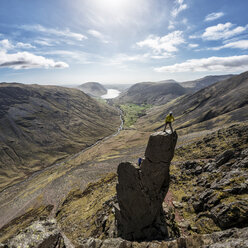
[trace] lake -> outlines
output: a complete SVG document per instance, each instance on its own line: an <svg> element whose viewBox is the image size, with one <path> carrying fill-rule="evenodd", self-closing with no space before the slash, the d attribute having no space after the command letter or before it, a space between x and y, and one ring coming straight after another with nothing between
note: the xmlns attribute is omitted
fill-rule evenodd
<svg viewBox="0 0 248 248"><path fill-rule="evenodd" d="M107 94L101 96L101 98L105 99L109 99L116 98L118 96L119 96L120 93L121 92L115 89L107 89Z"/></svg>

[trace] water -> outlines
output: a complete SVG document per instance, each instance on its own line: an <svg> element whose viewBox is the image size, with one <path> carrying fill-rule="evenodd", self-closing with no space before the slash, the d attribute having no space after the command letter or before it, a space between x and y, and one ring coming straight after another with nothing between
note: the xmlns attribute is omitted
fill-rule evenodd
<svg viewBox="0 0 248 248"><path fill-rule="evenodd" d="M107 94L101 96L101 98L105 99L109 99L116 98L118 96L119 96L120 93L121 92L115 89L108 89L107 92Z"/></svg>

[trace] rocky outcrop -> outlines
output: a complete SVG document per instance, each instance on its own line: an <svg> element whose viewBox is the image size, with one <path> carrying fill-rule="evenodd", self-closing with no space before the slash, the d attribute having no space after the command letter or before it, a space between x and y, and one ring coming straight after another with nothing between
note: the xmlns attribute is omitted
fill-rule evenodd
<svg viewBox="0 0 248 248"><path fill-rule="evenodd" d="M118 204L116 205L115 214L117 222L118 235L129 240L142 240L163 239L168 236L163 210L162 205L164 199L168 191L170 178L169 172L170 162L172 160L177 140L177 135L175 131L173 134L168 134L164 132L158 132L151 135L145 152L145 157L140 166L127 162L119 164L118 169L118 182L116 187L117 193Z"/></svg>
<svg viewBox="0 0 248 248"><path fill-rule="evenodd" d="M248 226L248 170L248 148L242 149L242 145L240 147L223 151L212 159L200 161L188 161L180 165L180 167L175 171L179 173L172 178L172 192L176 192L179 187L183 188L183 191L178 193L179 202L181 198L182 208L177 210L183 216L187 216L187 221L190 222L190 230L194 229L195 232L200 233L210 233L214 231L237 227L239 228Z"/></svg>
<svg viewBox="0 0 248 248"><path fill-rule="evenodd" d="M186 237L181 237L172 241L164 241L142 242L131 242L120 238L116 239L107 239L103 241L98 239L93 239L93 238L82 240L80 248L145 248L149 247L154 248L199 248L203 247L207 248L235 248L233 247L243 248L248 247L248 228L238 229L239 228L234 228L225 231L217 232L211 234L199 235L194 235Z"/></svg>
<svg viewBox="0 0 248 248"><path fill-rule="evenodd" d="M64 248L66 247L62 235L57 227L56 223L54 219L38 221L33 222L30 226L23 230L17 235L7 241L7 243L3 245L3 247L8 248L17 248L15 247L22 248L30 247L37 248Z"/></svg>

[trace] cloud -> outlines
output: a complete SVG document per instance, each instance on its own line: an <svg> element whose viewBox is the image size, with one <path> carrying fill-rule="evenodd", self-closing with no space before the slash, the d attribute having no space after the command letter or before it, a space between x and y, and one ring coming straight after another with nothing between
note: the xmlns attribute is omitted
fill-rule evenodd
<svg viewBox="0 0 248 248"><path fill-rule="evenodd" d="M223 16L224 16L224 13L222 12L214 12L209 14L205 17L205 21L212 21L218 19Z"/></svg>
<svg viewBox="0 0 248 248"><path fill-rule="evenodd" d="M22 48L27 49L35 48L35 46L33 46L29 43L18 42L15 44L14 44L7 39L5 39L0 41L0 51L3 50L1 51L6 51L18 48Z"/></svg>
<svg viewBox="0 0 248 248"><path fill-rule="evenodd" d="M246 30L247 28L248 27L237 26L239 27L234 27L234 24L228 22L224 24L219 24L215 26L211 26L205 29L205 31L202 35L202 39L209 40L214 40L227 39L236 35L240 34Z"/></svg>
<svg viewBox="0 0 248 248"><path fill-rule="evenodd" d="M47 34L52 35L58 36L75 39L76 40L81 41L88 38L84 35L79 33L71 32L70 29L66 29L62 30L51 28L47 28L41 25L23 25L19 28L29 31L38 32Z"/></svg>
<svg viewBox="0 0 248 248"><path fill-rule="evenodd" d="M161 37L153 35L149 35L146 39L137 43L138 46L141 47L147 47L151 49L155 55L159 55L172 56L173 53L178 51L178 49L177 47L181 44L185 43L184 39L183 38L183 32L181 31L175 31L171 33L170 33L167 35Z"/></svg>
<svg viewBox="0 0 248 248"><path fill-rule="evenodd" d="M248 40L240 40L238 41L230 42L225 44L225 45L217 47L208 48L208 50L219 50L227 48L244 49L242 50L248 49Z"/></svg>
<svg viewBox="0 0 248 248"><path fill-rule="evenodd" d="M188 8L187 4L184 4L184 0L177 0L175 1L176 5L172 11L171 12L172 17L177 17L178 14L182 11Z"/></svg>
<svg viewBox="0 0 248 248"><path fill-rule="evenodd" d="M96 30L90 29L87 33L98 39L102 42L105 43L109 43L109 42L105 37L103 34Z"/></svg>
<svg viewBox="0 0 248 248"><path fill-rule="evenodd" d="M195 48L199 47L199 44L189 44L188 47L191 48Z"/></svg>
<svg viewBox="0 0 248 248"><path fill-rule="evenodd" d="M12 49L13 49L13 45L11 43L8 39L3 39L5 40L1 40L0 43L0 52L1 50L6 51Z"/></svg>
<svg viewBox="0 0 248 248"><path fill-rule="evenodd" d="M178 63L173 65L155 68L155 71L160 72L167 72L171 73L184 72L193 72L214 71L221 71L219 72L228 71L238 71L247 70L248 62L248 55L240 55L240 56L218 57L213 57L198 59L194 59L188 60L182 63Z"/></svg>
<svg viewBox="0 0 248 248"><path fill-rule="evenodd" d="M3 51L1 52L0 53L0 68L3 67L11 68L16 69L22 69L43 68L65 68L69 67L69 65L63 62L56 62L52 59L48 59L42 56L38 56L28 52L21 52L10 54Z"/></svg>
<svg viewBox="0 0 248 248"><path fill-rule="evenodd" d="M126 62L145 62L150 56L151 55L147 53L145 54L128 55L126 54L121 53L114 56L114 57L109 60L108 64L116 65L120 65Z"/></svg>
<svg viewBox="0 0 248 248"><path fill-rule="evenodd" d="M174 22L170 20L169 23L168 29L171 30L175 28L175 22Z"/></svg>
<svg viewBox="0 0 248 248"><path fill-rule="evenodd" d="M15 47L18 48L23 48L28 49L35 48L35 46L34 46L29 43L18 42Z"/></svg>
<svg viewBox="0 0 248 248"><path fill-rule="evenodd" d="M50 50L52 51L41 52L42 55L53 55L61 57L64 60L68 61L72 63L89 64L94 63L92 62L96 63L101 57L97 55L84 52L80 50L73 51L63 50Z"/></svg>

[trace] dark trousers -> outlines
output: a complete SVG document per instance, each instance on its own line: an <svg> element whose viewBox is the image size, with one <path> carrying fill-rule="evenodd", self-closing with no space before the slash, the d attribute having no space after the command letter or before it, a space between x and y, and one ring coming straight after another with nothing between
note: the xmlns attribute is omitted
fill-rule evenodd
<svg viewBox="0 0 248 248"><path fill-rule="evenodd" d="M173 130L171 122L166 122L165 124L164 131L165 133L167 125L169 125L171 131L173 134Z"/></svg>

